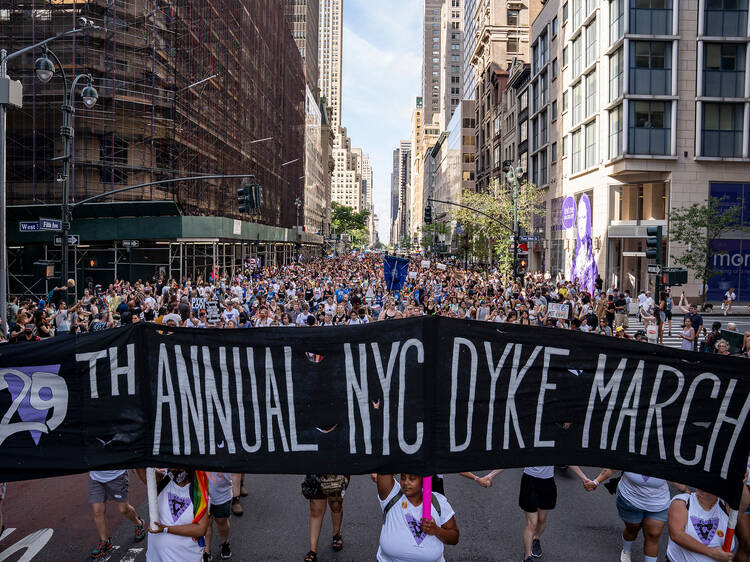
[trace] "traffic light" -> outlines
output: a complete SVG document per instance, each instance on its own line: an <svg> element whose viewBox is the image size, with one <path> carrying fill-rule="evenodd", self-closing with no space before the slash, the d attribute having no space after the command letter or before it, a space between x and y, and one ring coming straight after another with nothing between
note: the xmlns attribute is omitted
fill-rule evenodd
<svg viewBox="0 0 750 562"><path fill-rule="evenodd" d="M427 224L431 224L432 222L432 209L429 205L425 207L424 212L424 223Z"/></svg>
<svg viewBox="0 0 750 562"><path fill-rule="evenodd" d="M255 182L252 186L252 190L253 208L256 213L260 215L260 211L262 204L262 189L260 185Z"/></svg>
<svg viewBox="0 0 750 562"><path fill-rule="evenodd" d="M657 263L661 263L662 233L662 226L657 226L655 227L647 227L646 252L646 258L651 259L655 259Z"/></svg>
<svg viewBox="0 0 750 562"><path fill-rule="evenodd" d="M528 261L526 258L522 258L518 260L518 262L516 274L519 275L525 275L528 265Z"/></svg>
<svg viewBox="0 0 750 562"><path fill-rule="evenodd" d="M251 213L253 208L252 195L252 184L243 184L237 191L239 212L244 213Z"/></svg>

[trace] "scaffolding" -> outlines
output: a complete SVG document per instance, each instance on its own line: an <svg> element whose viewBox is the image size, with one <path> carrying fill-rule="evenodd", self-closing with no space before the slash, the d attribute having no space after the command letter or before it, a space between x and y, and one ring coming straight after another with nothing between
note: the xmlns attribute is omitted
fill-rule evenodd
<svg viewBox="0 0 750 562"><path fill-rule="evenodd" d="M50 46L62 63L69 80L81 73L91 72L100 98L92 109L76 103L75 132L71 170L71 197L73 201L133 184L200 174L253 174L263 187L262 211L256 222L281 227L295 226L294 198L302 195L305 82L301 57L284 19L283 3L271 0L0 0L0 42L11 52L63 30L74 28L79 15L93 19L102 29L59 40ZM59 73L46 85L33 78L34 61L40 51L16 58L9 67L10 75L24 84L24 108L9 113L8 140L8 200L10 204L60 203L61 188L57 178L63 163L51 160L63 153L59 132L64 85ZM236 183L216 179L164 187L151 187L118 194L112 201L174 200L182 215L221 216L248 220L236 207Z"/></svg>

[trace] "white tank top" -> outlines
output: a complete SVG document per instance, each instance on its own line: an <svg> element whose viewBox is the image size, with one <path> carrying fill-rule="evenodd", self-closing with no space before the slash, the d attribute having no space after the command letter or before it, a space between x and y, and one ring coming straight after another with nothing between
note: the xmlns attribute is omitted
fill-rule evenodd
<svg viewBox="0 0 750 562"><path fill-rule="evenodd" d="M710 548L720 547L724 544L726 530L728 522L728 517L718 500L709 512L702 508L695 493L690 494L681 494L674 497L672 501L681 500L688 504L688 518L685 529L688 535ZM713 558L690 551L676 544L670 538L668 544L667 555L671 562L713 562Z"/></svg>
<svg viewBox="0 0 750 562"><path fill-rule="evenodd" d="M622 497L635 507L643 511L658 512L668 509L671 502L669 488L667 483L664 479L650 477L635 473L629 472L624 472L618 486L618 491Z"/></svg>
<svg viewBox="0 0 750 562"><path fill-rule="evenodd" d="M200 562L202 558L202 549L194 538L161 533L157 534L148 534L147 562ZM169 526L190 524L194 518L192 498L190 496L191 485L187 485L183 487L179 486L171 480L157 497L159 521L162 525Z"/></svg>
<svg viewBox="0 0 750 562"><path fill-rule="evenodd" d="M554 477L554 466L538 466L536 467L526 467L523 472L528 475L534 477L542 479L548 479Z"/></svg>

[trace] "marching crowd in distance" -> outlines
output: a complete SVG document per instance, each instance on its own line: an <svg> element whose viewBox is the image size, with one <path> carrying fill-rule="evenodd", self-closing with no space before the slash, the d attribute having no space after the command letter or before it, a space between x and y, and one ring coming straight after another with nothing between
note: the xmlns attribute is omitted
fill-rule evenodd
<svg viewBox="0 0 750 562"><path fill-rule="evenodd" d="M750 331L737 335L733 351L716 321L708 331L694 303L689 303L684 294L675 300L668 287L655 298L646 289L635 297L597 279L592 292L583 291L576 280L567 280L540 273L513 279L493 268L412 260L407 278L399 291L389 292L383 274L383 256L374 253L314 260L274 267L245 267L213 279L115 281L107 286L85 286L79 299L73 280L40 299L12 297L8 310L8 331L1 340L13 343L35 341L71 333L93 332L143 321L174 327L235 329L280 326L295 327L353 325L426 315L567 329L629 339L627 331L635 314L644 327L633 336L638 341L660 343L675 327L685 350L750 357ZM248 494L241 474L215 473L208 474L206 510L200 506L198 471L171 469L157 471L159 525L151 529L128 502L128 471L91 471L88 492L99 540L90 555L99 559L114 548L107 529L106 504L113 501L122 515L134 524L134 541L149 536L147 561L211 561L211 534L215 522L220 541L219 558L231 558L229 516L242 516L241 497ZM667 558L670 562L747 561L750 550L750 493L746 487L732 553L721 550L728 523L726 504L712 494L673 483L680 493L672 497L668 481L629 472L610 478L618 471L606 469L591 479L578 467L571 466L586 491L593 492L602 484L615 495L615 506L623 522L620 561L631 562L632 546L639 532L643 532L645 562L658 560L659 539L666 526L669 535ZM459 528L440 476L434 477L431 519L422 519L422 478L417 475L373 475L383 515L377 561L444 561L444 547L459 542ZM542 556L541 538L556 503L555 467L525 467L519 493L519 506L524 513L523 562ZM301 494L309 501L309 550L303 560L316 562L324 513L330 508L333 530L331 549L343 550L343 499L350 479L348 475L317 474L304 477ZM487 489L503 471L496 469L483 477L468 471L460 474ZM728 290L722 308L729 315L736 297ZM0 485L0 526L5 487ZM731 321L726 330L737 332Z"/></svg>

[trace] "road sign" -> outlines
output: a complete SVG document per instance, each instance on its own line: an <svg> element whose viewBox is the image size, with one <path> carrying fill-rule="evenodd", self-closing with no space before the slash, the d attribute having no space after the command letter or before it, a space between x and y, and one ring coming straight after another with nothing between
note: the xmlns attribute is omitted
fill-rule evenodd
<svg viewBox="0 0 750 562"><path fill-rule="evenodd" d="M648 274L652 274L659 275L661 272L661 266L657 264L648 264L647 266L647 270Z"/></svg>
<svg viewBox="0 0 750 562"><path fill-rule="evenodd" d="M61 231L61 220L55 219L43 218L39 218L39 229L44 230Z"/></svg>
<svg viewBox="0 0 750 562"><path fill-rule="evenodd" d="M137 240L122 240L122 243L123 247L129 248L138 247L139 245L139 241Z"/></svg>
<svg viewBox="0 0 750 562"><path fill-rule="evenodd" d="M68 235L68 245L79 245L80 241L80 235ZM62 236L56 235L54 238L54 245L61 245L62 240Z"/></svg>
<svg viewBox="0 0 750 562"><path fill-rule="evenodd" d="M19 221L19 231L22 232L39 231L39 221Z"/></svg>
<svg viewBox="0 0 750 562"><path fill-rule="evenodd" d="M539 240L539 237L534 235L530 235L528 236L521 236L519 237L519 241L524 242L535 242Z"/></svg>

